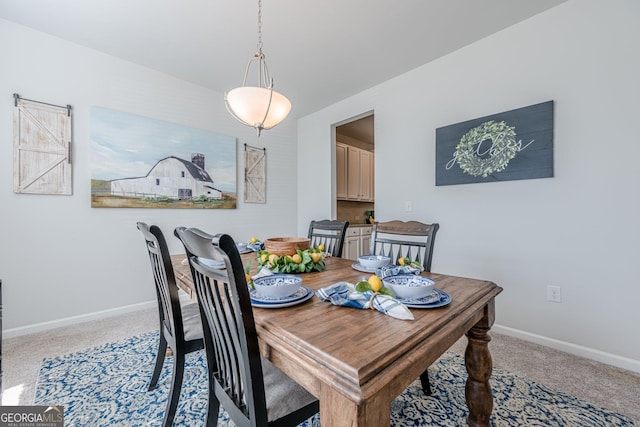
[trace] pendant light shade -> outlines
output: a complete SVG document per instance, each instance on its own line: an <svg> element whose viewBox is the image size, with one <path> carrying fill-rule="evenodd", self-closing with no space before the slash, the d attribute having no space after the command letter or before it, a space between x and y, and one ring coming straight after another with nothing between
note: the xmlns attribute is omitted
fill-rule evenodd
<svg viewBox="0 0 640 427"><path fill-rule="evenodd" d="M255 128L259 137L262 129L271 129L285 119L291 110L291 103L285 96L273 90L273 80L270 76L262 49L261 11L262 1L258 0L258 51L247 65L242 86L231 90L224 95L226 107L230 114L242 123ZM252 62L257 62L257 86L246 85Z"/></svg>
<svg viewBox="0 0 640 427"><path fill-rule="evenodd" d="M270 88L250 86L243 86L230 90L225 97L226 105L229 112L238 120L244 124L256 128L259 134L262 129L271 129L285 119L291 110L291 103L286 97Z"/></svg>

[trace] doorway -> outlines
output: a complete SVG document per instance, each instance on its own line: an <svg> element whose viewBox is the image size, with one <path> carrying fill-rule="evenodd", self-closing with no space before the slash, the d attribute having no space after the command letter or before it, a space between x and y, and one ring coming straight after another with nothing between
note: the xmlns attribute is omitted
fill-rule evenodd
<svg viewBox="0 0 640 427"><path fill-rule="evenodd" d="M341 221L348 221L352 224L369 224L369 218L374 216L375 192L374 180L375 172L374 167L375 161L374 112L368 112L335 125L335 204L336 218Z"/></svg>

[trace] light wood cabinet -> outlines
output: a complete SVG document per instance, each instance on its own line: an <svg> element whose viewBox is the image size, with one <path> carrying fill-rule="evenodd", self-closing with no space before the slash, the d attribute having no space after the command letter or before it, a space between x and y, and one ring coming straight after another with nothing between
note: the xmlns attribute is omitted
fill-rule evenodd
<svg viewBox="0 0 640 427"><path fill-rule="evenodd" d="M361 226L357 227L348 227L345 238L345 244L343 250L343 258L347 259L356 260L362 255L369 254L372 228L371 226Z"/></svg>
<svg viewBox="0 0 640 427"><path fill-rule="evenodd" d="M338 142L336 145L336 195L337 199L347 199L347 146Z"/></svg>
<svg viewBox="0 0 640 427"><path fill-rule="evenodd" d="M360 152L360 174L359 178L360 188L360 200L367 201L374 201L373 190L373 153L362 150Z"/></svg>
<svg viewBox="0 0 640 427"><path fill-rule="evenodd" d="M374 202L373 176L374 178L374 156L372 152L367 151L340 143L336 143L336 196L338 200L363 201L370 202Z"/></svg>

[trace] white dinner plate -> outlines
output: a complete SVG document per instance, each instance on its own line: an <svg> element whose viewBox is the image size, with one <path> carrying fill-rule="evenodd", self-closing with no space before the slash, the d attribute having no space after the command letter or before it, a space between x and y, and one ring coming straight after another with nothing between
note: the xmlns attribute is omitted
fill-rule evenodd
<svg viewBox="0 0 640 427"><path fill-rule="evenodd" d="M223 260L217 260L202 258L198 258L199 262L204 265L211 268L217 269L221 269L225 268L225 264Z"/></svg>

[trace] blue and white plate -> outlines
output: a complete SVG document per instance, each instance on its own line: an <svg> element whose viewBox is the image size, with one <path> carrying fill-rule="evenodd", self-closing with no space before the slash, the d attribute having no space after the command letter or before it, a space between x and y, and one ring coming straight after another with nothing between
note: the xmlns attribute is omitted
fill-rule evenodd
<svg viewBox="0 0 640 427"><path fill-rule="evenodd" d="M310 288L306 286L301 286L297 292L288 297L280 299L268 298L270 299L255 299L256 294L254 290L250 290L251 300L252 306L262 308L280 308L287 307L299 304L308 300L314 295L314 291ZM261 298L259 294L257 298Z"/></svg>
<svg viewBox="0 0 640 427"><path fill-rule="evenodd" d="M304 286L300 286L298 290L292 294L284 297L275 297L265 296L261 295L257 289L250 289L250 296L252 300L263 303L284 303L297 300L303 298L307 295L307 290Z"/></svg>
<svg viewBox="0 0 640 427"><path fill-rule="evenodd" d="M376 273L377 268L369 268L364 266L358 262L352 264L352 268L358 271L368 273Z"/></svg>
<svg viewBox="0 0 640 427"><path fill-rule="evenodd" d="M450 303L452 299L450 295L444 291L436 288L433 292L425 297L417 299L407 299L395 298L406 306L412 308L435 308L444 306Z"/></svg>

